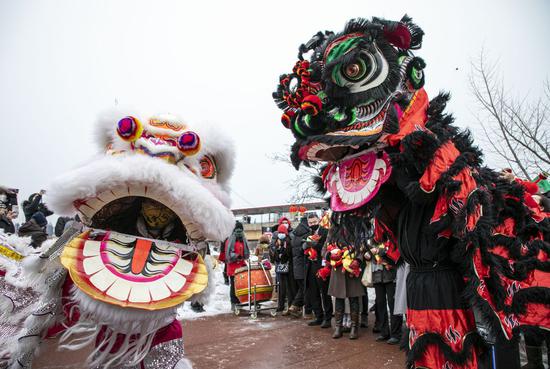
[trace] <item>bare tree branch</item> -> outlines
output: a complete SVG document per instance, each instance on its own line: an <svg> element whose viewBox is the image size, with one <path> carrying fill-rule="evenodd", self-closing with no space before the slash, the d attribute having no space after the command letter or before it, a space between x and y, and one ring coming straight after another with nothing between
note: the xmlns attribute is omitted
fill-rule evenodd
<svg viewBox="0 0 550 369"><path fill-rule="evenodd" d="M313 183L312 178L321 175L318 166L313 164L309 167L302 166L299 171L296 171L292 179L286 181L287 187L290 191L289 202L299 204L315 200L323 200L323 194L318 192ZM283 152L275 152L267 156L273 161L286 164L292 166L290 158L290 146Z"/></svg>
<svg viewBox="0 0 550 369"><path fill-rule="evenodd" d="M549 117L550 107L550 81L546 80L543 85L543 96L533 102L528 95L519 98L506 91L504 82L498 72L498 63L489 63L482 49L479 59L472 63L472 71L470 75L470 87L479 107L476 118L482 128L487 141L495 154L509 164L511 168L529 180L550 165L549 135L550 123Z"/></svg>

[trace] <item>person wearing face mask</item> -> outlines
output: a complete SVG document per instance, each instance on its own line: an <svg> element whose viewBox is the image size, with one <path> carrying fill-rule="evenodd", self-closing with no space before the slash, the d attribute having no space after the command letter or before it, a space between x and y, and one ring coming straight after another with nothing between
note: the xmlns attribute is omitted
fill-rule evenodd
<svg viewBox="0 0 550 369"><path fill-rule="evenodd" d="M323 257L322 256L322 249L326 241L328 230L320 225L320 220L316 213L310 213L307 218L307 223L310 231L308 236L302 246L305 256L305 290L306 300L311 304L314 315L314 319L307 324L313 326L320 325L322 329L331 327L332 311L332 302L328 292L328 281L317 278L317 273L322 266Z"/></svg>
<svg viewBox="0 0 550 369"><path fill-rule="evenodd" d="M273 255L273 250L275 250L275 243L278 238L278 227L282 225L285 227L288 233L292 231L292 227L289 219L283 216L279 218L277 224L271 227L272 231L272 236L270 242L269 248L270 252L270 260L275 266L275 270L277 270L277 262ZM280 281L280 276L278 272L275 273L276 283L276 289L278 295L281 284ZM284 315L287 315L287 311L285 311Z"/></svg>
<svg viewBox="0 0 550 369"><path fill-rule="evenodd" d="M290 241L287 228L281 224L277 229L277 235L275 238L272 251L272 255L276 265L276 272L279 277L279 286L278 305L277 312L283 312L283 315L289 315L288 310L285 310L285 302L287 299L289 308L296 294L294 282L292 275L292 267L291 263L292 255Z"/></svg>
<svg viewBox="0 0 550 369"><path fill-rule="evenodd" d="M302 317L302 312L304 305L305 289L304 291L305 267L305 257L302 245L305 241L306 237L311 234L311 230L308 225L306 216L302 218L294 231L293 230L290 236L290 242L292 249L292 266L293 276L296 286L296 293L289 309L290 315L296 318Z"/></svg>
<svg viewBox="0 0 550 369"><path fill-rule="evenodd" d="M230 298L232 307L232 311L237 303L238 305L240 302L235 293L235 283L234 281L235 271L240 268L246 266L246 260L248 260L250 253L247 239L244 233L242 222L237 221L233 233L225 242L225 260L227 267L227 274L230 280Z"/></svg>

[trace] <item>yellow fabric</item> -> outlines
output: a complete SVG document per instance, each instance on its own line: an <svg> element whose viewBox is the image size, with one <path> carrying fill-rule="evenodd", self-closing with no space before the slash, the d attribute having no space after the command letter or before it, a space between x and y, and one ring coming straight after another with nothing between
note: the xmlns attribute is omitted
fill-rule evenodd
<svg viewBox="0 0 550 369"><path fill-rule="evenodd" d="M0 255L2 255L8 258L9 259L16 261L20 261L23 259L23 255L22 255L8 247L0 244Z"/></svg>

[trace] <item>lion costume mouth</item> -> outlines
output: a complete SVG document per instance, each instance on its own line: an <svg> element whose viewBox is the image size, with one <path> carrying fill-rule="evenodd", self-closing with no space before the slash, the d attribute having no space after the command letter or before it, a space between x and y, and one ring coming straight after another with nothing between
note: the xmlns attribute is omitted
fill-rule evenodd
<svg viewBox="0 0 550 369"><path fill-rule="evenodd" d="M370 201L377 193L381 185L387 181L391 174L391 167L388 154L383 151L374 151L370 150L347 158L341 162L329 164L323 173L322 178L325 186L331 195L331 209L342 212L352 210L362 206Z"/></svg>
<svg viewBox="0 0 550 369"><path fill-rule="evenodd" d="M106 154L56 179L48 193L49 202L59 214L78 213L85 227L83 232L65 245L61 260L76 286L94 300L117 306L149 310L156 310L174 307L205 289L208 283L208 271L199 251L208 240L223 240L232 232L235 218L229 208L229 197L226 185L232 168L231 154L225 146L207 131L189 131L185 123L170 117L154 117L142 122L133 116L118 116L107 120Z"/></svg>
<svg viewBox="0 0 550 369"><path fill-rule="evenodd" d="M94 299L114 305L150 310L155 310L177 306L194 294L201 292L206 287L208 280L206 267L201 257L192 246L132 236L109 231L95 230L87 230L71 241L65 248L60 261L69 272L72 280L78 288Z"/></svg>

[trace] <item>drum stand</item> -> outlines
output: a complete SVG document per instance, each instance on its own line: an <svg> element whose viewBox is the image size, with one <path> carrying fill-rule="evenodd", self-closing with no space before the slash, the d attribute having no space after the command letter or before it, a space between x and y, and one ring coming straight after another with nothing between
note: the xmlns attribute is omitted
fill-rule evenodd
<svg viewBox="0 0 550 369"><path fill-rule="evenodd" d="M257 297L257 288L262 287L266 287L261 285L256 285L251 286L251 270L249 261L246 261L248 282L248 302L239 304L236 304L233 312L236 316L240 315L241 311L248 311L251 319L258 319L258 312L263 311L269 310L272 317L275 317L277 314L276 310L276 306L272 307L262 307L261 304L263 302L270 302L270 300L266 300L258 301L256 297ZM267 272L262 263L260 262L259 264L268 281L271 280L267 276ZM273 286L278 288L278 283L272 283L268 286Z"/></svg>

